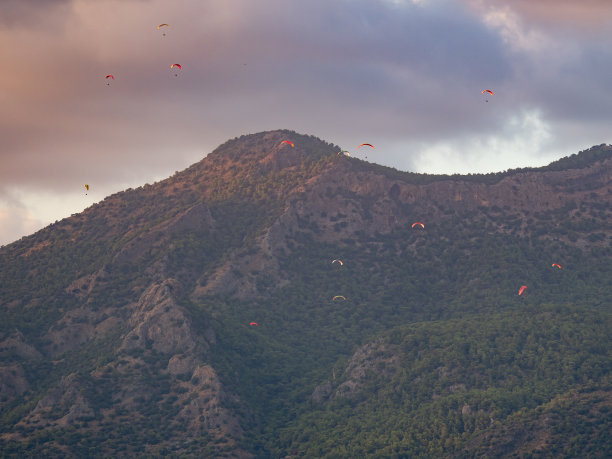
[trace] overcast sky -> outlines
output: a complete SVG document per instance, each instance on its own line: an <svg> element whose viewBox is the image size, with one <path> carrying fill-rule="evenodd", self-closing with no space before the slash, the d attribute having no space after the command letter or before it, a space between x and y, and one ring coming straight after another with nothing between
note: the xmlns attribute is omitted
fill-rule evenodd
<svg viewBox="0 0 612 459"><path fill-rule="evenodd" d="M0 47L4 71L0 72L0 244L6 244L93 204L114 192L163 179L197 161L226 140L244 134L283 128L319 137L364 158L358 144L368 142L376 146L367 160L405 170L432 173L475 173L541 165L601 143L612 143L612 0L76 0L0 0ZM495 93L487 99L480 93L485 88ZM183 70L169 69L177 62ZM84 183L92 188L85 196Z"/></svg>

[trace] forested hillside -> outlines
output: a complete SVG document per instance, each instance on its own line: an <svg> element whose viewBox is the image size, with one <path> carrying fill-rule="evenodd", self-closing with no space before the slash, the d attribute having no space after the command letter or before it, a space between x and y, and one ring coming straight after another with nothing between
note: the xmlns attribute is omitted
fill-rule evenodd
<svg viewBox="0 0 612 459"><path fill-rule="evenodd" d="M612 340L612 146L601 145L537 169L519 169L496 174L440 176L402 172L338 154L340 147L290 131L272 131L229 140L199 162L163 181L116 194L82 212L0 249L0 395L0 450L2 457L107 457L111 456L260 457L604 457L612 455Z"/></svg>

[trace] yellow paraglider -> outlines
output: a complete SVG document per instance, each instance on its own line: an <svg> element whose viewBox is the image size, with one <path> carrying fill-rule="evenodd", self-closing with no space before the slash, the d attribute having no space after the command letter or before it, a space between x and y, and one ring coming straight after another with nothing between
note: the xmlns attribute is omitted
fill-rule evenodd
<svg viewBox="0 0 612 459"><path fill-rule="evenodd" d="M170 28L169 24L164 23L157 26L158 31L159 30L163 28L163 27ZM163 32L162 36L166 36L166 34L167 33Z"/></svg>
<svg viewBox="0 0 612 459"><path fill-rule="evenodd" d="M88 184L84 184L85 189L88 191L89 191L89 185ZM86 194L87 196L87 193Z"/></svg>

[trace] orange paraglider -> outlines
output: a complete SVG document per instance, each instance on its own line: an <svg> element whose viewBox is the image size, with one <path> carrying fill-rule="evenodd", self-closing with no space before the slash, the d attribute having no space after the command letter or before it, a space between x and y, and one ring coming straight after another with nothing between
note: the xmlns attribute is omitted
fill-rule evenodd
<svg viewBox="0 0 612 459"><path fill-rule="evenodd" d="M524 289L527 289L527 286L524 285L520 287L518 293L519 296L523 294L522 293L526 290Z"/></svg>
<svg viewBox="0 0 612 459"><path fill-rule="evenodd" d="M363 143L359 145L358 148L362 147L363 146L368 146L372 148L373 148L375 147L371 144L367 143Z"/></svg>
<svg viewBox="0 0 612 459"><path fill-rule="evenodd" d="M481 92L482 95L488 94L489 95L493 95L493 92L490 90L488 89L486 89ZM488 96L484 96L486 97L485 101L488 102Z"/></svg>
<svg viewBox="0 0 612 459"><path fill-rule="evenodd" d="M554 263L553 262L552 267L557 267L558 269L562 269L561 265L557 264L558 263Z"/></svg>
<svg viewBox="0 0 612 459"><path fill-rule="evenodd" d="M281 143L281 145L285 143L289 144L292 147L294 147L294 143L288 140L283 140Z"/></svg>
<svg viewBox="0 0 612 459"><path fill-rule="evenodd" d="M414 227L419 226L424 229L425 227L423 223L420 222L416 222L412 224L411 228L416 228Z"/></svg>
<svg viewBox="0 0 612 459"><path fill-rule="evenodd" d="M179 64L172 64L170 67L170 69L179 68L177 69L182 70L182 66ZM175 77L179 76L178 75L178 72L174 74Z"/></svg>

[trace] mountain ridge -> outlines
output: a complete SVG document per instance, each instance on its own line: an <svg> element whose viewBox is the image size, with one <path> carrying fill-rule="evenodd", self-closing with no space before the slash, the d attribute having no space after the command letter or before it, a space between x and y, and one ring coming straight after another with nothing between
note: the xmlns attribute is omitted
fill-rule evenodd
<svg viewBox="0 0 612 459"><path fill-rule="evenodd" d="M565 385L544 384L537 372L521 370L522 360L540 346L543 352L542 375L553 374L548 362L563 361L558 349L588 364L589 384L604 391L610 374L611 348L603 333L590 352L578 352L575 336L595 336L595 324L607 324L612 293L612 146L601 145L541 168L475 176L431 176L398 171L339 154L341 148L311 136L280 130L238 137L223 144L200 161L160 182L115 194L79 213L0 249L0 306L5 320L0 325L2 396L0 403L0 450L6 455L168 455L228 457L279 457L293 451L311 457L365 457L439 454L465 456L485 449L485 440L502 448L521 408L534 409L585 385L568 360L560 377ZM495 331L506 326L533 341L529 346L506 339L518 352L505 355L505 367L523 401L510 403L502 378L495 376L469 392L467 384L434 364L441 351L433 339L416 345L426 365L414 390L427 393L426 381L456 389L417 399L396 377L410 371L411 354L379 347L381 342L411 342L406 330L439 330L446 346L462 348L470 339L475 350L491 338L478 332L478 322ZM417 400L398 426L418 412L439 412L431 435L408 440L396 432L385 441L369 422L376 417L373 399L388 407L392 400ZM457 428L457 412L443 407L471 405L502 406L501 429L480 420ZM493 376L500 365L493 353L474 353L466 348L463 365ZM371 446L347 440L344 446L329 441L328 435L344 438L341 417L353 427L368 430ZM536 332L548 316L559 334ZM360 394L357 400L338 396L338 387ZM364 415L360 422L346 412L347 402ZM594 430L591 445L610 447ZM606 426L606 412L597 410L599 426ZM433 439L444 431L447 443L436 445ZM451 327L473 329L472 337ZM518 297L517 288L528 284L526 293ZM312 427L328 424L328 433ZM520 323L526 312L535 318ZM608 405L587 398L595 407ZM571 320L583 313L589 320ZM387 418L399 416L392 408Z"/></svg>

